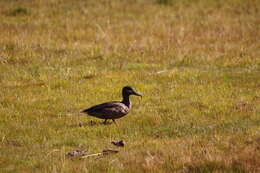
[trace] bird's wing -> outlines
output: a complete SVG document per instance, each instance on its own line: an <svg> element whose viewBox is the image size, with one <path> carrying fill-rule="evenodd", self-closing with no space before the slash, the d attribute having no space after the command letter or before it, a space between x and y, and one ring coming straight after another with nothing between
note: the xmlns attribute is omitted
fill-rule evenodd
<svg viewBox="0 0 260 173"><path fill-rule="evenodd" d="M123 114L127 113L127 108L124 104L120 102L115 101L113 102L109 102L97 105L94 106L89 108L82 111L82 113L87 113L91 115L91 114L108 115L114 115Z"/></svg>

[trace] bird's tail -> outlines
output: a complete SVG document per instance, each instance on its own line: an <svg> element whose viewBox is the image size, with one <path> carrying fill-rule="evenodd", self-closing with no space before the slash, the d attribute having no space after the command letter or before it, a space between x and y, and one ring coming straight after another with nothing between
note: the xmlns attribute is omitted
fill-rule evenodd
<svg viewBox="0 0 260 173"><path fill-rule="evenodd" d="M87 110L85 109L83 110L81 110L80 113L87 113Z"/></svg>

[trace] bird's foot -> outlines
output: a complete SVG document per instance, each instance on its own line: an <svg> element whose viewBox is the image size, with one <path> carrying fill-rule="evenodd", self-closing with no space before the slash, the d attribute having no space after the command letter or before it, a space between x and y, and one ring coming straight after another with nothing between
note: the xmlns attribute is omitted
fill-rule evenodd
<svg viewBox="0 0 260 173"><path fill-rule="evenodd" d="M103 122L104 125L108 125L112 123L107 120L109 119L104 119L106 120Z"/></svg>

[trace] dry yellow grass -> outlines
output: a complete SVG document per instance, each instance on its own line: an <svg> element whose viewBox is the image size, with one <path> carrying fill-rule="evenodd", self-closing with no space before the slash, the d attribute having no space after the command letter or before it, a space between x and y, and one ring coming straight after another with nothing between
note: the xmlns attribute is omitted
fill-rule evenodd
<svg viewBox="0 0 260 173"><path fill-rule="evenodd" d="M18 0L14 1L0 1L0 154L0 172L138 172L260 172L259 143L260 77L259 10L260 4L258 0L192 0L130 0L126 1L64 0ZM134 107L130 114L118 121L118 126L88 125L91 120L97 122L94 118L78 115L80 110L89 106L106 101L120 99L120 88L125 85L132 85L145 96L141 100L133 98ZM64 156L68 151L76 149L85 149L91 153L99 152L103 149L112 147L110 141L123 138L127 145L117 154L97 159L71 159ZM83 122L84 126L78 126Z"/></svg>

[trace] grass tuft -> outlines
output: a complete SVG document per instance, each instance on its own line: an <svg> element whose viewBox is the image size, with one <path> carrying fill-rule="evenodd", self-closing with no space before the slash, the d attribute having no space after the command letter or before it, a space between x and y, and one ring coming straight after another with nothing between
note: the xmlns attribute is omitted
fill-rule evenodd
<svg viewBox="0 0 260 173"><path fill-rule="evenodd" d="M18 16L29 15L29 12L26 8L18 7L17 8L11 9L8 14L11 16L15 16L14 17Z"/></svg>

